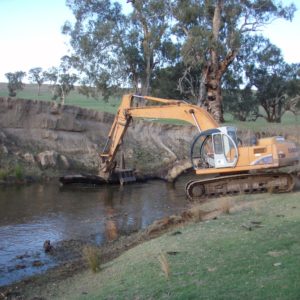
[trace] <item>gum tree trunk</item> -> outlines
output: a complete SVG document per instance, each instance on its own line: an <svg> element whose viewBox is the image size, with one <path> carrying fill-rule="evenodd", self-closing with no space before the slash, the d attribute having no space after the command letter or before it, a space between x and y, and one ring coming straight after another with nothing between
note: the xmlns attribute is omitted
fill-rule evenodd
<svg viewBox="0 0 300 300"><path fill-rule="evenodd" d="M216 121L220 123L224 121L223 117L222 102L222 98L221 83L222 77L228 67L233 61L238 53L238 49L229 51L223 60L220 59L220 54L218 51L219 36L221 28L221 16L224 5L224 0L218 0L214 12L212 27L213 41L212 45L214 45L210 50L210 55L211 59L207 62L206 71L206 82L205 84L207 93L206 98L204 105L206 108L212 115Z"/></svg>

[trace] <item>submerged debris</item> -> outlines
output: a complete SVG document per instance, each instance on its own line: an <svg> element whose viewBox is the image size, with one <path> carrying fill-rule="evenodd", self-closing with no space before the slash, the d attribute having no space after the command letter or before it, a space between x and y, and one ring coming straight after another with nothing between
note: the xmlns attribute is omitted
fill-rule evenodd
<svg viewBox="0 0 300 300"><path fill-rule="evenodd" d="M51 244L50 240L45 240L44 244L43 245L43 246L45 253L51 253L54 249L54 248Z"/></svg>

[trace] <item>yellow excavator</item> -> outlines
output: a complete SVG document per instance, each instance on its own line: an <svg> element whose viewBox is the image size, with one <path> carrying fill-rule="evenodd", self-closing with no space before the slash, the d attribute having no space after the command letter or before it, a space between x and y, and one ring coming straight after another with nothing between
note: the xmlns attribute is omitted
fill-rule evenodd
<svg viewBox="0 0 300 300"><path fill-rule="evenodd" d="M280 168L297 164L299 160L299 149L294 143L290 142L279 136L259 139L253 138L251 146L243 146L237 135L237 129L231 126L220 126L206 110L183 101L165 99L148 96L138 96L129 94L124 95L108 136L104 149L100 155L101 161L99 176L109 181L116 174L120 179L121 183L134 180L134 175L128 170L116 169L115 157L124 135L133 118L175 119L185 121L195 126L199 132L191 145L191 160L195 173L201 178L187 183L186 188L186 196L192 200L222 195L271 191L276 192L290 192L294 186L294 180L292 175L285 173L280 173L272 171ZM159 103L159 105L145 106L133 106L134 98L142 98L147 101ZM200 179L208 174L212 178Z"/></svg>
<svg viewBox="0 0 300 300"><path fill-rule="evenodd" d="M132 170L117 166L115 159L125 133L133 118L166 119L172 119L185 121L195 126L199 132L194 139L191 146L191 158L192 166L199 178L186 183L186 195L191 200L201 200L209 197L247 193L265 192L269 191L276 192L290 192L294 186L293 176L287 173L278 172L279 168L299 164L300 150L294 143L286 141L283 137L278 136L258 139L254 137L250 145L244 146L238 137L236 128L231 126L220 126L206 110L183 101L158 98L149 96L141 96L128 94L123 96L103 150L100 154L101 162L98 178L107 182L114 182L118 179L121 184L136 180ZM156 104L140 106L134 103L141 97L143 101L156 102ZM65 177L65 182L69 181Z"/></svg>

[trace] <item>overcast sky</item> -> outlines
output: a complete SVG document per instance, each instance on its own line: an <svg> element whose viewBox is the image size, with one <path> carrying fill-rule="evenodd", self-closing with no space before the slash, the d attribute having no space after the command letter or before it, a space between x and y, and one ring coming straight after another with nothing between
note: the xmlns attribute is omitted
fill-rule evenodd
<svg viewBox="0 0 300 300"><path fill-rule="evenodd" d="M0 82L7 82L6 78L4 74L8 72L23 71L28 72L29 68L40 67L47 69L53 66L58 66L60 62L60 58L68 53L67 37L61 34L61 28L66 20L73 20L72 12L65 5L65 0L0 0ZM265 29L263 33L267 37L277 46L281 48L286 61L290 63L295 62L300 62L300 42L299 38L300 24L300 11L297 11L293 22L278 20L274 22ZM300 0L293 1L300 10ZM119 0L125 5L127 0ZM292 1L285 0L284 3L288 4Z"/></svg>

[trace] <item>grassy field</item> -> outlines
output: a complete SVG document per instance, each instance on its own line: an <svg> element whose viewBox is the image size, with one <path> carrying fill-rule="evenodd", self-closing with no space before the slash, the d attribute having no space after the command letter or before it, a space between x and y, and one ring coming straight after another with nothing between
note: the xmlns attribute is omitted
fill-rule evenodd
<svg viewBox="0 0 300 300"><path fill-rule="evenodd" d="M111 97L108 102L104 101L105 100L99 99L89 98L85 96L80 94L75 90L68 95L66 99L65 104L78 106L91 109L113 113L113 115L116 111L121 99L120 97ZM24 90L17 92L17 98L29 99L36 100L47 101L51 101L52 95L48 85L42 85L40 96L38 96L38 90L37 85L31 84L26 84ZM8 93L7 84L3 83L0 83L0 97L8 97Z"/></svg>
<svg viewBox="0 0 300 300"><path fill-rule="evenodd" d="M300 191L289 195L284 194L270 195L240 196L230 200L230 206L226 213L214 220L191 224L175 228L160 237L142 244L126 252L116 259L102 266L100 272L94 273L89 270L54 285L50 284L40 290L28 291L27 296L38 296L53 299L226 299L253 299L292 300L300 299ZM214 202L209 205L217 207L221 202Z"/></svg>
<svg viewBox="0 0 300 300"><path fill-rule="evenodd" d="M293 129L299 132L300 120L300 116L295 115L291 112L287 112L283 115L281 123L269 123L263 118L258 118L256 121L252 122L243 122L236 120L228 113L226 113L224 117L226 121L226 124L231 124L241 129L249 129L255 131L264 131L275 132L280 131L283 126L289 127L292 131Z"/></svg>
<svg viewBox="0 0 300 300"><path fill-rule="evenodd" d="M283 116L281 124L274 124L268 123L262 118L257 119L255 122L241 122L233 119L232 115L226 113L225 115L226 125L230 124L235 126L241 129L249 129L255 131L260 131L263 129L266 131L272 131L276 132L280 130L282 126L289 126L293 132L294 128L297 132L299 130L300 122L300 116L296 116L291 113L287 113ZM80 94L75 90L68 95L66 99L66 104L72 105L108 112L115 114L121 99L121 96L117 97L111 97L107 103L103 99L99 99L89 98L84 96ZM26 84L25 88L17 94L17 98L31 99L35 100L50 101L52 96L48 85L42 86L41 93L39 97L37 96L38 90L36 85L32 84ZM7 83L0 83L0 97L8 97ZM176 121L172 121L168 120L163 122L177 124L185 124L185 123Z"/></svg>

